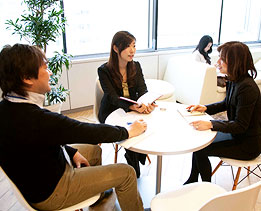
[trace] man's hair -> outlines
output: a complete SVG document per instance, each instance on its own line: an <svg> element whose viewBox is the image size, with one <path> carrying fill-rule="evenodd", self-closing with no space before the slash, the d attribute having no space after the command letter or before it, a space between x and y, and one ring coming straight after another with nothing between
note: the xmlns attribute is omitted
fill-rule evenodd
<svg viewBox="0 0 261 211"><path fill-rule="evenodd" d="M230 42L225 43L217 48L217 50L220 54L220 58L227 64L227 73L229 80L234 81L238 81L242 77L248 74L250 74L252 78L256 78L257 72L254 65L252 56L250 51L247 45L241 42L236 41L232 41Z"/></svg>
<svg viewBox="0 0 261 211"><path fill-rule="evenodd" d="M4 46L4 47L0 53L0 86L3 92L2 97L6 96L8 93L13 92L22 96L27 96L27 93L24 88L28 85L22 80L27 79L33 79L31 78L38 79L38 72L40 67L47 62L45 55L39 47L22 44L16 44L12 46L8 45Z"/></svg>

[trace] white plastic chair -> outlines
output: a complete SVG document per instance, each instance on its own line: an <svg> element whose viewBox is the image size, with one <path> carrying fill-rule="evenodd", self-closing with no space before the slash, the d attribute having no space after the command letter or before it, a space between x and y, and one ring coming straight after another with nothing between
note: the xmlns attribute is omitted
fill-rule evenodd
<svg viewBox="0 0 261 211"><path fill-rule="evenodd" d="M180 189L168 192L158 194L152 199L151 204L151 211L178 211L182 210L187 211L228 211L249 211L254 210L261 185L261 181L246 187L238 190L232 191L227 191L221 187L215 184L207 182L201 182L193 183L186 185L182 186Z"/></svg>
<svg viewBox="0 0 261 211"><path fill-rule="evenodd" d="M220 157L221 160L215 168L212 173L212 175L214 174L221 165L226 165L227 163L230 167L231 166L232 175L233 175L234 182L232 190L234 190L236 189L238 184L241 182L251 174L252 174L260 178L261 178L261 177L254 172L257 168L261 171L260 167L261 163L261 153L258 157L252 160L244 161L246 160L240 160L224 158ZM247 175L244 177L239 181L238 182L241 171L241 168L245 168L247 171ZM238 167L236 177L234 177L234 174L232 166L234 166ZM250 167L251 166L255 166L255 168L251 170Z"/></svg>
<svg viewBox="0 0 261 211"><path fill-rule="evenodd" d="M95 84L95 97L94 110L93 108L94 115L97 121L98 122L99 122L98 117L99 110L100 108L101 100L104 94L104 93L100 84L100 82L98 78L97 77Z"/></svg>
<svg viewBox="0 0 261 211"><path fill-rule="evenodd" d="M99 122L98 115L99 111L102 98L104 94L104 93L100 84L99 78L96 79L95 90L95 100L93 112L97 122ZM113 146L115 150L114 163L117 163L117 159L118 151L121 149L118 149L118 144L113 144Z"/></svg>
<svg viewBox="0 0 261 211"><path fill-rule="evenodd" d="M4 210L15 211L19 210L20 211L36 211L36 209L32 208L25 199L19 190L9 177L7 175L1 167L0 168L0 210ZM101 194L98 194L84 201L72 206L59 210L60 211L65 211L82 210L82 208L88 207L93 204L99 199L100 195Z"/></svg>

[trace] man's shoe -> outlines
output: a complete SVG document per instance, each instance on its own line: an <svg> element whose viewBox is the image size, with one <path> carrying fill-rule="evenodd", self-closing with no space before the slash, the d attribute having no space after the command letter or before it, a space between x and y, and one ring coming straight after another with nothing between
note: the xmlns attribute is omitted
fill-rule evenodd
<svg viewBox="0 0 261 211"><path fill-rule="evenodd" d="M90 207L94 207L95 206L102 202L104 199L109 198L110 195L112 195L113 191L112 187L111 189L105 190L107 191L102 192L99 198L94 204L90 205Z"/></svg>

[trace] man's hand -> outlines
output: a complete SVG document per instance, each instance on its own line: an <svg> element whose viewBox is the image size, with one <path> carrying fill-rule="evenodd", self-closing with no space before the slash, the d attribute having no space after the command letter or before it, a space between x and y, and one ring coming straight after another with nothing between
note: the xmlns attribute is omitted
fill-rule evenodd
<svg viewBox="0 0 261 211"><path fill-rule="evenodd" d="M84 157L77 151L73 157L73 162L75 163L76 167L77 168L81 168L81 164L85 165L86 166L90 166L90 165L87 159Z"/></svg>
<svg viewBox="0 0 261 211"><path fill-rule="evenodd" d="M127 129L129 134L129 138L131 138L139 135L143 133L147 128L147 123L141 119L142 120L137 120L133 123L130 125L129 126Z"/></svg>

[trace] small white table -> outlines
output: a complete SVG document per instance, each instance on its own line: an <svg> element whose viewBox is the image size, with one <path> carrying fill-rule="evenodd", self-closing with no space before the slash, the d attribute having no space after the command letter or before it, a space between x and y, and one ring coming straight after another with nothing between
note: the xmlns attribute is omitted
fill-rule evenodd
<svg viewBox="0 0 261 211"><path fill-rule="evenodd" d="M145 79L145 83L149 92L159 93L162 95L158 100L162 101L161 100L169 102L176 102L175 91L175 90L174 86L170 83L166 81L162 80L154 79Z"/></svg>
<svg viewBox="0 0 261 211"><path fill-rule="evenodd" d="M156 188L156 194L160 192L161 186L162 156L167 155L182 154L196 151L205 147L211 143L216 136L216 132L210 130L202 131L195 130L192 126L189 125L189 122L200 119L205 120L211 119L210 115L190 116L185 117L180 114L177 109L187 107L184 105L172 102L161 102L157 101L158 107L150 114L140 114L136 112L131 112L125 113L123 109L118 109L108 116L105 123L113 125L117 125L126 127L129 123L139 119L143 119L148 123L147 131L139 136L120 142L118 143L122 146L136 152L147 154L152 154L157 155L157 165Z"/></svg>

